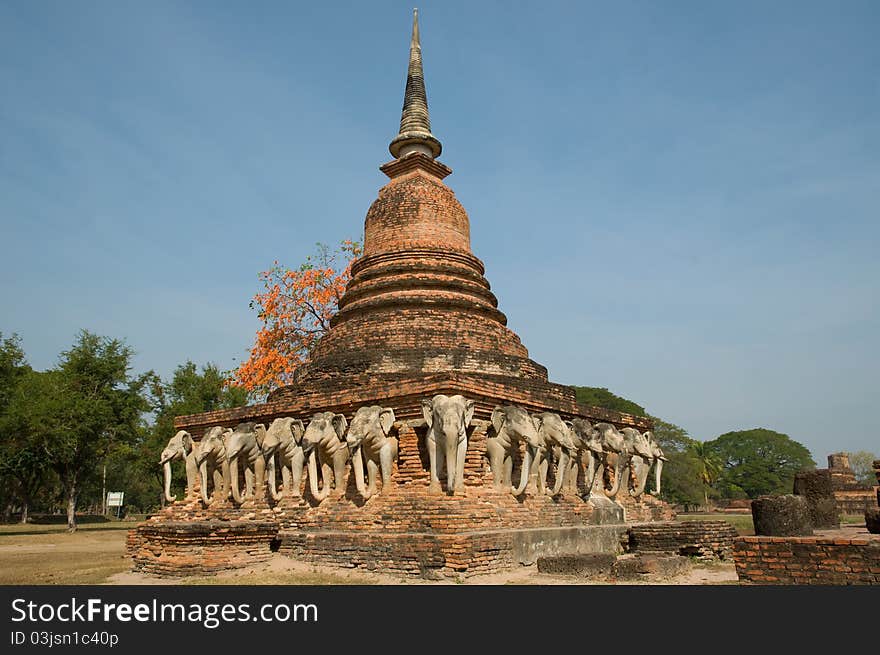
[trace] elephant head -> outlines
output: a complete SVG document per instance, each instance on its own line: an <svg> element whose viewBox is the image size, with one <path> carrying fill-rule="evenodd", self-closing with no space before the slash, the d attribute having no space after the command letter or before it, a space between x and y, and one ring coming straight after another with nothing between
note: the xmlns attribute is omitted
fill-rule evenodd
<svg viewBox="0 0 880 655"><path fill-rule="evenodd" d="M237 425L234 431L229 435L226 447L226 457L229 464L229 473L231 480L232 496L236 503L240 504L258 489L262 489L264 467L264 460L260 446L265 437L266 429L264 425L253 422L244 422ZM246 484L246 490L243 496L240 491L239 476L239 466L244 465Z"/></svg>
<svg viewBox="0 0 880 655"><path fill-rule="evenodd" d="M369 499L375 492L375 475L374 466L382 466L383 486L390 481L392 459L396 458L396 439L394 444L389 442L391 430L396 419L393 409L374 405L359 408L349 424L346 441L351 457L353 472L357 489L364 499ZM365 482L364 469L365 460L370 471L369 485ZM365 452L365 445L369 452ZM379 461L377 465L376 457Z"/></svg>
<svg viewBox="0 0 880 655"><path fill-rule="evenodd" d="M534 419L521 407L509 405L495 407L491 416L491 421L495 436L487 441L487 451L496 485L510 485L510 492L516 496L522 494L527 486L533 461L540 460L546 448L543 436L539 434ZM518 487L512 487L512 457L520 441L524 442L525 449Z"/></svg>
<svg viewBox="0 0 880 655"><path fill-rule="evenodd" d="M301 420L290 417L282 417L274 419L265 434L262 443L262 452L266 462L269 492L273 500L277 502L283 498L284 492L277 489L276 466L276 459L279 461L285 481L285 488L289 486L287 476L292 474L294 478L294 495L299 495L299 486L301 478L303 459L301 443L305 429ZM299 471L294 470L298 463Z"/></svg>
<svg viewBox="0 0 880 655"><path fill-rule="evenodd" d="M323 412L314 415L306 428L302 442L303 451L308 463L308 471L310 490L313 497L320 502L329 496L331 491L331 476L338 492L343 490L344 467L348 457L348 449L344 439L348 424L344 415L331 412ZM318 461L319 457L321 461L322 479L321 489L318 488Z"/></svg>
<svg viewBox="0 0 880 655"><path fill-rule="evenodd" d="M232 431L222 426L214 426L207 431L200 441L195 460L199 472L202 500L206 505L211 503L208 493L208 485L209 473L214 484L214 500L220 497L223 501L229 495L229 472L226 454L226 443Z"/></svg>
<svg viewBox="0 0 880 655"><path fill-rule="evenodd" d="M163 485L165 500L168 502L175 502L176 496L171 495L170 491L171 479L172 475L171 462L179 459L185 461L193 454L194 444L192 437L187 431L180 430L171 438L160 456L160 465L163 469L164 481Z"/></svg>
<svg viewBox="0 0 880 655"><path fill-rule="evenodd" d="M622 434L612 424L601 422L592 427L601 441L603 449L603 464L608 469L611 454L616 456L616 462L614 470L615 477L612 488L604 488L605 494L611 499L618 493L624 471L629 465L631 453Z"/></svg>
<svg viewBox="0 0 880 655"><path fill-rule="evenodd" d="M547 447L547 456L554 447L559 452L559 458L556 464L556 476L554 488L550 491L550 495L556 495L560 492L572 459L577 456L578 446L571 421L564 421L557 413L545 412L534 415L535 424ZM546 466L540 473L542 478L546 475ZM541 485L543 489L545 484L542 479Z"/></svg>
<svg viewBox="0 0 880 655"><path fill-rule="evenodd" d="M476 403L459 395L448 396L440 394L430 399L426 398L421 401L423 414L428 427L427 443L431 469L431 484L439 484L439 473L445 466L448 492L453 494L457 486L463 483L463 471L467 445L467 429L473 417Z"/></svg>
<svg viewBox="0 0 880 655"><path fill-rule="evenodd" d="M586 496L590 495L595 479L596 475L601 465L604 454L604 450L600 436L590 423L589 421L583 418L575 418L572 422L572 428L576 437L579 441L581 450L587 457L587 469L585 479Z"/></svg>
<svg viewBox="0 0 880 655"><path fill-rule="evenodd" d="M643 433L633 428L623 428L621 432L631 453L631 468L633 480L629 490L630 495L634 497L641 496L644 492L651 468L654 467L656 476L655 493L659 493L660 479L663 463L666 459L650 431Z"/></svg>

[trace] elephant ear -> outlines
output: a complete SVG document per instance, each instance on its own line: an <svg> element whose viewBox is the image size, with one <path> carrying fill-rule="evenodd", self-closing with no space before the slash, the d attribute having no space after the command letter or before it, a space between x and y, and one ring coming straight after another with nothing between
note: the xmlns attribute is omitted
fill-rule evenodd
<svg viewBox="0 0 880 655"><path fill-rule="evenodd" d="M301 419L293 419L290 423L290 429L293 439L297 444L301 443L305 431L305 427Z"/></svg>
<svg viewBox="0 0 880 655"><path fill-rule="evenodd" d="M475 401L471 400L466 400L465 404L464 425L466 429L469 426L473 418L475 410Z"/></svg>
<svg viewBox="0 0 880 655"><path fill-rule="evenodd" d="M384 408L379 412L378 420L383 432L387 437L395 421L395 416L392 408Z"/></svg>
<svg viewBox="0 0 880 655"><path fill-rule="evenodd" d="M341 441L343 439L348 426L347 420L343 414L336 414L332 416L331 422L338 437Z"/></svg>
<svg viewBox="0 0 880 655"><path fill-rule="evenodd" d="M543 420L543 415L539 414L534 414L531 417L536 429L539 433L542 428Z"/></svg>
<svg viewBox="0 0 880 655"><path fill-rule="evenodd" d="M433 400L429 398L423 398L421 401L421 406L424 418L427 424L428 428L432 428L433 416Z"/></svg>
<svg viewBox="0 0 880 655"><path fill-rule="evenodd" d="M496 434L496 435L500 434L504 424L506 416L505 412L501 406L496 406L493 411L491 417L491 422Z"/></svg>
<svg viewBox="0 0 880 655"><path fill-rule="evenodd" d="M261 423L254 426L255 439L259 447L262 448L264 443L267 432L264 424Z"/></svg>
<svg viewBox="0 0 880 655"><path fill-rule="evenodd" d="M192 452L193 444L194 443L192 437L189 432L184 432L181 438L181 441L184 451L188 454Z"/></svg>

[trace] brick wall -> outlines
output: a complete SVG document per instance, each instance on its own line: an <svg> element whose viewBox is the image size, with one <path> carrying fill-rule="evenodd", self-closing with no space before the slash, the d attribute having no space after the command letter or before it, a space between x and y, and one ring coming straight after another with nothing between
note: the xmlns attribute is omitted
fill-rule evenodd
<svg viewBox="0 0 880 655"><path fill-rule="evenodd" d="M144 523L129 532L127 540L127 553L132 558L134 571L160 576L177 576L211 574L224 570L239 568L263 561L271 557L271 544L277 533L278 525L270 521L214 521L202 522L166 521Z"/></svg>
<svg viewBox="0 0 880 655"><path fill-rule="evenodd" d="M629 528L629 547L631 551L646 552L666 552L697 557L702 560L728 559L732 556L734 542L738 535L734 527L726 521L687 521L683 522L668 522L634 525Z"/></svg>
<svg viewBox="0 0 880 655"><path fill-rule="evenodd" d="M759 584L813 584L844 585L880 584L880 538L771 537L740 537L735 541L733 554L738 576L741 581Z"/></svg>

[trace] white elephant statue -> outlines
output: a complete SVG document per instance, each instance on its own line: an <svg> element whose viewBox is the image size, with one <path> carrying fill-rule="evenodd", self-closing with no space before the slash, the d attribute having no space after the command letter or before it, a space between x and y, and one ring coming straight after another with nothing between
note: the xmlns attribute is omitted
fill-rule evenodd
<svg viewBox="0 0 880 655"><path fill-rule="evenodd" d="M457 489L463 486L464 478L464 465L468 442L467 431L475 411L475 402L460 395L448 396L439 394L431 398L422 399L422 412L427 425L426 443L430 465L430 486L434 489L439 489L441 471L446 471L447 493L454 494Z"/></svg>
<svg viewBox="0 0 880 655"><path fill-rule="evenodd" d="M319 503L329 496L333 488L338 495L344 493L344 472L349 456L349 452L345 439L348 424L344 415L331 412L322 412L314 415L306 428L302 442L303 451L307 461L310 492ZM318 466L320 462L322 483L319 490L318 483Z"/></svg>
<svg viewBox="0 0 880 655"><path fill-rule="evenodd" d="M197 466L195 461L198 448L189 432L180 429L170 440L161 454L159 463L163 470L164 481L163 488L165 500L170 503L176 501L176 496L170 493L170 489L172 473L171 462L178 460L184 461L187 481L186 496L190 495L195 487L195 481L197 473Z"/></svg>
<svg viewBox="0 0 880 655"><path fill-rule="evenodd" d="M358 491L365 500L376 494L376 482L380 471L383 490L388 488L391 483L393 463L398 457L398 438L391 433L395 418L393 409L374 405L359 408L349 424L346 441L351 457L353 473ZM366 464L368 482L365 481L364 468Z"/></svg>
<svg viewBox="0 0 880 655"><path fill-rule="evenodd" d="M649 430L643 433L633 428L625 428L621 430L632 454L630 461L629 492L632 497L640 497L644 492L650 471L653 467L655 471L655 493L659 494L663 463L667 461L660 446L654 439L653 435Z"/></svg>
<svg viewBox="0 0 880 655"><path fill-rule="evenodd" d="M543 456L538 464L541 489L546 489L546 481L551 453L555 462L555 483L553 489L548 492L552 496L558 495L561 491L567 476L570 471L572 462L576 462L580 451L579 443L575 435L572 422L564 420L557 414L550 412L545 412L533 415L537 430L546 445Z"/></svg>
<svg viewBox="0 0 880 655"><path fill-rule="evenodd" d="M632 453L623 434L612 424L601 422L592 426L596 436L601 442L603 450L602 461L604 470L610 470L613 462L614 480L610 488L603 486L603 491L608 498L614 498L620 489L621 481L628 470Z"/></svg>
<svg viewBox="0 0 880 655"><path fill-rule="evenodd" d="M230 491L229 474L226 446L229 437L232 433L231 429L220 426L214 426L205 433L198 445L195 461L199 474L202 500L206 506L218 500L223 501L228 497ZM213 482L213 495L209 494L208 480Z"/></svg>
<svg viewBox="0 0 880 655"><path fill-rule="evenodd" d="M229 435L226 445L226 454L231 482L231 489L233 500L238 504L243 503L246 499L257 496L264 489L265 460L262 450L262 444L266 434L265 425L252 422L244 422L237 425L233 432ZM245 486L245 494L241 493L239 481L239 467L244 466Z"/></svg>
<svg viewBox="0 0 880 655"><path fill-rule="evenodd" d="M301 420L290 417L281 417L273 420L266 432L262 445L262 451L265 459L270 497L276 502L282 499L286 493L291 493L295 497L301 496L300 489L304 467L305 459L302 443L305 427ZM276 469L280 466L283 482L281 492L277 489Z"/></svg>
<svg viewBox="0 0 880 655"><path fill-rule="evenodd" d="M510 405L495 407L491 416L493 431L487 438L486 450L493 477L493 482L497 488L509 488L511 493L516 497L524 492L528 483L533 461L541 461L546 445L543 435L539 434L533 417L520 407ZM519 485L514 487L512 481L513 458L519 447L520 442L525 444L525 453L522 464ZM544 487L539 490L544 494Z"/></svg>
<svg viewBox="0 0 880 655"><path fill-rule="evenodd" d="M582 462L586 464L584 472L584 495L585 499L590 496L597 474L601 467L604 451L600 437L588 420L583 418L574 418L572 422L572 427L579 446L579 460L573 464L571 475L576 489L576 477Z"/></svg>

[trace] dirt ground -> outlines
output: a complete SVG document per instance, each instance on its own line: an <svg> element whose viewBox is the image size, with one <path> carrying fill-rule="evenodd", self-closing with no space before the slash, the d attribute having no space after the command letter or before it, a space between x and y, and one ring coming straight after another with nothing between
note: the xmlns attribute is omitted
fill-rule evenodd
<svg viewBox="0 0 880 655"><path fill-rule="evenodd" d="M346 570L308 565L277 555L267 562L245 569L227 572L216 576L168 580L130 572L131 563L125 552L126 529L82 529L72 534L59 530L36 533L20 532L0 532L0 584L250 584L368 584L473 584L496 585L514 584L537 585L582 584L587 582L573 578L552 576L538 573L535 566L495 574L439 580L405 578L360 570ZM693 563L689 571L673 578L645 580L618 584L673 584L680 585L729 584L737 582L736 574L732 563L705 564Z"/></svg>

